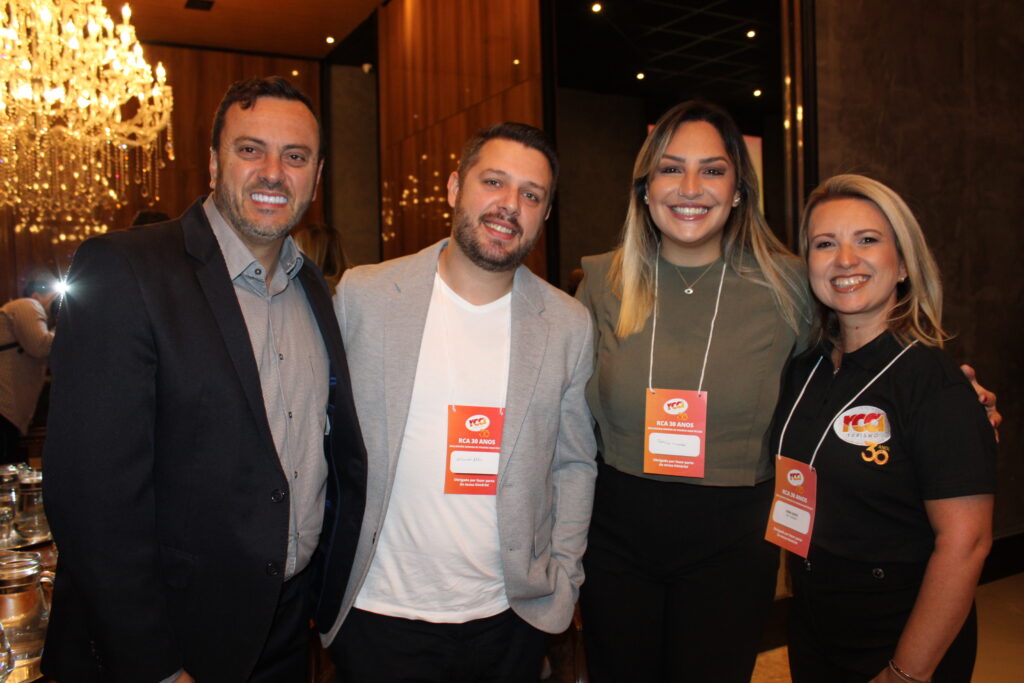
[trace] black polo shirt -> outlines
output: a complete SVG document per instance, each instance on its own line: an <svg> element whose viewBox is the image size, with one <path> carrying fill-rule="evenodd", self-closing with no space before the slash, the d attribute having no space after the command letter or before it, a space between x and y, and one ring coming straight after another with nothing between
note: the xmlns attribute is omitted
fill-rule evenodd
<svg viewBox="0 0 1024 683"><path fill-rule="evenodd" d="M955 363L942 350L916 343L836 419L838 411L903 349L888 331L858 350L843 356L840 371L834 375L830 359L831 345L825 344L795 359L788 368L773 422L771 446L773 452L808 463L825 428L829 428L814 464L817 474L817 505L811 544L839 556L862 561L925 562L933 551L934 535L923 501L994 492L996 445L992 429L974 391ZM779 448L780 431L817 359L823 358L795 411Z"/></svg>

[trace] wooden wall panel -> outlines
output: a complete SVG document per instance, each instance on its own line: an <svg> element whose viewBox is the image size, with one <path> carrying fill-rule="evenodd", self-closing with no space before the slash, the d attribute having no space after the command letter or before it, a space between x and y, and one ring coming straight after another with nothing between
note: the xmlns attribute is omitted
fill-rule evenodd
<svg viewBox="0 0 1024 683"><path fill-rule="evenodd" d="M450 233L451 212L446 199L446 180L455 169L463 143L472 133L486 125L511 120L542 126L542 96L539 6L537 0L513 0L503 3L486 3L481 0L453 0L437 1L395 0L378 11L379 52L382 236L385 259L416 251ZM526 262L539 275L546 274L543 239Z"/></svg>
<svg viewBox="0 0 1024 683"><path fill-rule="evenodd" d="M179 215L199 196L209 191L209 149L213 114L227 87L236 80L257 76L282 75L308 94L318 112L320 100L320 75L318 62L300 59L271 57L212 50L154 45L145 45L145 58L152 64L162 61L167 70L175 101L172 117L176 159L159 172L160 194L152 207L174 216ZM4 270L0 282L0 301L5 301L19 291L32 273L39 269L62 273L66 271L77 242L67 242L53 245L49 233L12 235L13 224L10 215L3 211L0 216L0 266ZM147 208L148 202L137 195L128 198L123 207L109 213L110 225L115 229L125 228L139 209ZM322 200L318 199L310 208L304 223L323 220Z"/></svg>

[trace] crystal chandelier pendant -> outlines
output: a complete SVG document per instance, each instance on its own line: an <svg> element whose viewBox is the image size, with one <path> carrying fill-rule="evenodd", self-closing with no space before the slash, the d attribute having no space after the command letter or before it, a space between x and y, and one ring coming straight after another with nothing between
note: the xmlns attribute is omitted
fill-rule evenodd
<svg viewBox="0 0 1024 683"><path fill-rule="evenodd" d="M115 25L100 0L3 0L0 4L0 207L10 208L15 218L15 231L50 232L54 241L79 240L110 229L99 216L122 204L135 190L152 204L159 198L158 169L174 157L170 122L174 99L162 63L153 68L146 62L130 21L131 13L127 4L122 10L122 22Z"/></svg>

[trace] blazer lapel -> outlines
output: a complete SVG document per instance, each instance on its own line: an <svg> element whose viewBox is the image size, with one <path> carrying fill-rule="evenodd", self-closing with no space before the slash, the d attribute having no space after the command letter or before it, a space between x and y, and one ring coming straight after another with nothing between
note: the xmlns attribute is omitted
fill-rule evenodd
<svg viewBox="0 0 1024 683"><path fill-rule="evenodd" d="M499 482L501 482L525 420L540 373L548 339L548 323L542 318L543 307L540 294L530 272L523 266L516 273L512 294L511 315L511 331L509 373L499 467Z"/></svg>
<svg viewBox="0 0 1024 683"><path fill-rule="evenodd" d="M260 432L276 460L276 451L266 414L258 371L246 325L219 246L204 213L201 198L195 202L181 218L186 251L197 260L196 276L215 318L235 370L241 383L246 399Z"/></svg>
<svg viewBox="0 0 1024 683"><path fill-rule="evenodd" d="M387 305L384 333L384 382L389 470L392 477L402 441L409 411L423 333L432 293L439 252L444 242L418 253L409 270L395 278Z"/></svg>

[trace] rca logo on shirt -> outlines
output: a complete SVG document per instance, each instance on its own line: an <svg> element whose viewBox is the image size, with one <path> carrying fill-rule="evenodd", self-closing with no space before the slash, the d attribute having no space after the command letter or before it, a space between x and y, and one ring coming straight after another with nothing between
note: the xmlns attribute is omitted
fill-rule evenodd
<svg viewBox="0 0 1024 683"><path fill-rule="evenodd" d="M888 441L891 437L889 421L885 412L877 407L869 406L857 406L847 410L838 416L833 425L833 430L840 439L847 443L858 446L864 446L870 443L876 445Z"/></svg>
<svg viewBox="0 0 1024 683"><path fill-rule="evenodd" d="M487 429L490 425L490 420L486 415L476 414L466 418L465 425L466 429L472 432L480 432Z"/></svg>
<svg viewBox="0 0 1024 683"><path fill-rule="evenodd" d="M688 409L689 406L687 401L681 398L672 398L663 403L663 408L664 412L670 415L684 415Z"/></svg>

